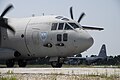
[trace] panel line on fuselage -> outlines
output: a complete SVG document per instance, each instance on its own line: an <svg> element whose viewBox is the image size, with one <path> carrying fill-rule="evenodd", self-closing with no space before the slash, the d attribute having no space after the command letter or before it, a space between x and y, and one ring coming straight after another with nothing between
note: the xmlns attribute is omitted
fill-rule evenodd
<svg viewBox="0 0 120 80"><path fill-rule="evenodd" d="M26 36L24 38L26 47L29 53L28 55L28 57L31 53L28 47L27 42L27 38L26 40L27 36L26 38L27 32L26 32L29 22L30 24L31 19L30 19L27 24L25 30L24 35Z"/></svg>

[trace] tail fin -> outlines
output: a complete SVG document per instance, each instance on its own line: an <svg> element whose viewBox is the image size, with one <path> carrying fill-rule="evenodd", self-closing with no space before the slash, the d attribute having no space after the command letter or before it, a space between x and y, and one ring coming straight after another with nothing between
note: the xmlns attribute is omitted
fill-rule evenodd
<svg viewBox="0 0 120 80"><path fill-rule="evenodd" d="M99 53L98 57L107 57L106 51L106 47L105 44L103 44Z"/></svg>

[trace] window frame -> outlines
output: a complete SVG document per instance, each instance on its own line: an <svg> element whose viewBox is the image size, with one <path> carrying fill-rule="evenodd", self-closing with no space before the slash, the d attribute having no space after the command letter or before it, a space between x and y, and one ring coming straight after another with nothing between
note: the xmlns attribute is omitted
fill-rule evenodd
<svg viewBox="0 0 120 80"><path fill-rule="evenodd" d="M61 42L62 40L62 34L57 34L57 41Z"/></svg>
<svg viewBox="0 0 120 80"><path fill-rule="evenodd" d="M77 28L80 28L80 26L75 23L69 22L68 23L73 29L77 29L73 27L70 23L74 24L79 27Z"/></svg>
<svg viewBox="0 0 120 80"><path fill-rule="evenodd" d="M51 26L51 31L57 30L58 24L59 23L52 23ZM57 24L55 29L53 28L53 24Z"/></svg>
<svg viewBox="0 0 120 80"><path fill-rule="evenodd" d="M59 24L62 24L60 23L58 24L57 29L58 30L64 30L65 23L63 21L63 28L61 29L59 29Z"/></svg>
<svg viewBox="0 0 120 80"><path fill-rule="evenodd" d="M63 41L68 41L68 33L64 33L63 36Z"/></svg>
<svg viewBox="0 0 120 80"><path fill-rule="evenodd" d="M74 29L73 26L72 28L70 24L66 23L65 22L63 30L74 30ZM66 24L72 29L65 29Z"/></svg>

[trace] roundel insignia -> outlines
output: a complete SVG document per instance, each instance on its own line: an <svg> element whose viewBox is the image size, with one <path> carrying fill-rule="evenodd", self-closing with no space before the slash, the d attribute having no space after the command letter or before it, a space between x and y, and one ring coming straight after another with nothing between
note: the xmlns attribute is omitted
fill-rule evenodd
<svg viewBox="0 0 120 80"><path fill-rule="evenodd" d="M45 41L47 38L47 32L41 32L41 37L42 41Z"/></svg>

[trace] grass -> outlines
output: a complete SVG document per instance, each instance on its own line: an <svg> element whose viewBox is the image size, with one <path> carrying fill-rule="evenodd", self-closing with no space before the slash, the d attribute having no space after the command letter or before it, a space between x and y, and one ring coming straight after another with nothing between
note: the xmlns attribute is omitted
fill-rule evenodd
<svg viewBox="0 0 120 80"><path fill-rule="evenodd" d="M113 75L107 76L104 74L100 74L102 75L88 75L85 77L97 77L101 79L110 80L120 80L120 76L118 75Z"/></svg>
<svg viewBox="0 0 120 80"><path fill-rule="evenodd" d="M16 77L12 76L10 77L0 77L0 80L18 80Z"/></svg>
<svg viewBox="0 0 120 80"><path fill-rule="evenodd" d="M62 73L56 74L58 73L44 74L14 74L14 72L10 70L9 70L5 73L7 74L4 74L0 73L1 74L3 75L0 75L0 80L25 80L23 79L27 80L25 79L30 80L32 80L31 78L33 78L33 80L37 80L41 79L40 80L44 79L42 80L61 80L59 79L64 80L120 80L120 73L119 75L117 74L109 75L109 77L107 71L103 74L98 74L100 73L96 74L91 74L79 75L75 75L73 70L72 72L72 75L70 74L71 75L67 74L67 75ZM99 66L94 66L80 65L63 65L64 68L72 68L70 67L79 68L79 67L82 68L80 67L85 68L83 67L88 68L120 68L120 65L116 66L105 66L107 65ZM45 68L43 67L48 68L49 68L52 66L50 65L27 65L27 67L32 68L30 67L41 68ZM15 67L18 67L16 64ZM116 72L115 70L114 72Z"/></svg>
<svg viewBox="0 0 120 80"><path fill-rule="evenodd" d="M7 73L5 74L1 76L0 75L0 80L27 80L25 79L30 80L40 80L38 79L43 80L120 80L120 76L115 74L116 75L111 75L109 76L105 74L98 74L100 75L96 74L92 74L78 75L63 74L62 73L56 74L58 73L46 74L16 74L12 73L14 74L9 73L11 74Z"/></svg>
<svg viewBox="0 0 120 80"><path fill-rule="evenodd" d="M8 74L12 74L15 73L11 70L8 70L7 73Z"/></svg>

